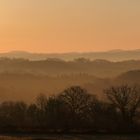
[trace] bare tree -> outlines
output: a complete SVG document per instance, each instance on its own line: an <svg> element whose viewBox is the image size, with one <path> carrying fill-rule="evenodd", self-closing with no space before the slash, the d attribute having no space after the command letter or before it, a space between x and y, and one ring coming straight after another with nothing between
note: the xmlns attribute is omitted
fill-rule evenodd
<svg viewBox="0 0 140 140"><path fill-rule="evenodd" d="M122 116L123 122L127 125L131 126L133 124L133 120L135 116L137 110L140 104L140 90L135 86L121 85L123 86L112 87L106 90L105 91L105 92L107 96L107 97L112 104L119 110Z"/></svg>
<svg viewBox="0 0 140 140"><path fill-rule="evenodd" d="M69 107L73 113L77 114L81 114L88 106L91 101L91 95L89 94L88 93L86 90L81 88L82 87L76 86L72 86L74 87L71 87L63 91L63 92L60 96L60 97Z"/></svg>

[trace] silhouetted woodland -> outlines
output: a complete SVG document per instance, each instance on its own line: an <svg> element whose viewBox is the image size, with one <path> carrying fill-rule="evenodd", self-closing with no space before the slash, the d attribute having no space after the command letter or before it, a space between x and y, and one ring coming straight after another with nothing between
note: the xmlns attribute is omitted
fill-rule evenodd
<svg viewBox="0 0 140 140"><path fill-rule="evenodd" d="M28 132L32 133L36 132L41 133L110 133L133 132L140 132L140 89L136 86L123 85L119 86L113 86L103 91L106 96L106 100L102 101L98 99L95 95L89 93L84 89L78 86L73 86L65 90L59 94L54 96L47 97L43 94L40 94L36 99L35 103L27 104L24 102L2 102L0 105L0 129L1 133L4 132L23 132L27 133Z"/></svg>

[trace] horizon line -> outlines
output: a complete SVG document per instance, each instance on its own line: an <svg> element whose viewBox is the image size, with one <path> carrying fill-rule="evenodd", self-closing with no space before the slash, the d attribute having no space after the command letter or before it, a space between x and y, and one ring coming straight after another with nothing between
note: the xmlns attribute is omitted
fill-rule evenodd
<svg viewBox="0 0 140 140"><path fill-rule="evenodd" d="M140 48L136 49L113 49L101 51L76 51L62 52L37 52L22 50L14 50L2 52L0 52L0 54L13 53L23 53L38 54L68 54L75 53L79 54L88 53L102 53L111 52L115 52L119 51L117 52L121 51L119 52L124 51L140 51Z"/></svg>

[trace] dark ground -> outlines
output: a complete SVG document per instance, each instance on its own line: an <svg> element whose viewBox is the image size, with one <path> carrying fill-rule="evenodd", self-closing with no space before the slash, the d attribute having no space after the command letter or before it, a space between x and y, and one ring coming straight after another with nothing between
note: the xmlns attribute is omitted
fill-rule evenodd
<svg viewBox="0 0 140 140"><path fill-rule="evenodd" d="M18 136L15 135L11 136L0 136L0 140L140 140L140 135L33 135L29 136L23 135L25 136Z"/></svg>

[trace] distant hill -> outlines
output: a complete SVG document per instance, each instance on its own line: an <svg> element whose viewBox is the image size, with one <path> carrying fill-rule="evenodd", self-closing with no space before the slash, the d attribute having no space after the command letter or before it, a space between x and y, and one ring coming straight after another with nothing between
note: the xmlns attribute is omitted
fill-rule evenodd
<svg viewBox="0 0 140 140"><path fill-rule="evenodd" d="M10 58L0 58L0 101L7 100L24 100L28 102L32 102L38 94L43 93L47 95L57 94L66 88L75 85L79 85L84 88L88 90L92 94L96 94L100 99L104 98L103 90L113 85L126 84L136 84L140 85L140 60L129 60L114 62L103 59L90 60L82 57L78 57L77 59L66 61L62 59L58 58L54 58L54 57L43 60L37 60L33 58L30 60L24 58L29 58L30 53L22 52L12 52ZM107 52L112 54L117 53L123 52L119 50L115 51ZM29 57L20 58L23 54L24 57L25 55ZM135 55L140 58L140 55ZM13 55L15 58L11 59Z"/></svg>
<svg viewBox="0 0 140 140"><path fill-rule="evenodd" d="M18 73L25 74L27 73L37 75L42 75L47 76L45 75L52 76L66 75L77 74L87 74L96 76L101 78L108 77L114 77L122 73L133 70L137 70L140 69L140 60L133 60L118 62L112 62L105 60L97 60L91 61L87 59L81 58L82 59L77 59L73 61L65 61L57 59L52 59L36 61L32 61L21 59L10 59L2 58L4 59L0 59L0 73Z"/></svg>
<svg viewBox="0 0 140 140"><path fill-rule="evenodd" d="M11 74L5 73L1 73L0 76L0 101L7 100L23 100L27 102L31 102L35 100L36 96L40 94L41 93L48 95L58 94L66 88L67 88L74 85L79 85L84 88L88 90L89 93L97 95L101 99L105 97L105 95L103 92L103 90L113 85L127 84L131 84L133 85L135 84L140 85L140 71L135 70L137 71L130 71L113 78L98 78L94 76L86 74L67 75L57 76L56 77L37 75L30 74L12 73Z"/></svg>
<svg viewBox="0 0 140 140"><path fill-rule="evenodd" d="M132 71L129 71L121 74L113 78L107 78L95 80L97 81L93 83L84 84L84 87L89 91L92 93L96 94L96 95L102 99L103 98L105 98L105 93L104 95L103 90L112 86L124 85L128 84L129 85L135 86L135 85L139 87L140 87L140 70L136 70Z"/></svg>
<svg viewBox="0 0 140 140"><path fill-rule="evenodd" d="M41 93L43 93L47 95L47 96L60 93L61 92L66 88L76 85L83 85L86 83L90 83L94 82L99 78L85 74L70 75L68 76L66 75L54 77L44 76L39 75L37 76L30 74L12 74L2 73L4 74L0 74L0 101L7 100L24 100L28 102L34 101L37 95L38 95Z"/></svg>
<svg viewBox="0 0 140 140"><path fill-rule="evenodd" d="M115 50L104 52L97 52L81 53L75 53L77 52L69 53L64 53L56 54L58 53L53 54L37 53L32 53L21 51L15 51L6 53L2 53L1 52L0 57L17 58L21 58L33 60L43 60L49 58L56 58L65 60L70 61L68 60L73 60L79 58L83 58L81 57L93 60L98 59L105 59L111 61L117 61L132 60L130 59L136 60L140 60L140 49L137 50L133 50L129 51L125 50Z"/></svg>
<svg viewBox="0 0 140 140"><path fill-rule="evenodd" d="M120 81L124 83L128 83L129 84L134 83L138 84L139 83L140 85L140 70L136 70L134 71L129 71L125 73L124 73L117 77L117 81Z"/></svg>

